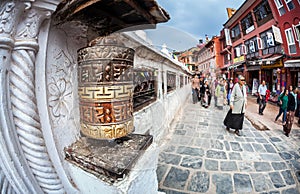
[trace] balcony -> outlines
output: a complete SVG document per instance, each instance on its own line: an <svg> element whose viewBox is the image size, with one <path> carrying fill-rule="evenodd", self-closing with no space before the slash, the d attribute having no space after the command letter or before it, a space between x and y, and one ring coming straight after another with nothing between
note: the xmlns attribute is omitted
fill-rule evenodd
<svg viewBox="0 0 300 194"><path fill-rule="evenodd" d="M257 20L257 23L258 27L259 27L266 23L272 19L273 19L273 15L271 14L266 15L264 18L260 19L262 20Z"/></svg>

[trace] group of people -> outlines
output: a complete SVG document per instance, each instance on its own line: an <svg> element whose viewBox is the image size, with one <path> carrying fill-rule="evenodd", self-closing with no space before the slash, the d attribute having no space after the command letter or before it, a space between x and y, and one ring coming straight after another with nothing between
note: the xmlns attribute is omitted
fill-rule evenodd
<svg viewBox="0 0 300 194"><path fill-rule="evenodd" d="M282 118L282 122L284 134L288 137L291 131L292 126L294 121L295 114L296 112L296 116L299 116L298 124L300 125L300 115L299 111L300 101L300 91L298 91L297 87L293 86L290 86L289 89L282 87L282 90L278 98L279 112L275 118L275 122L277 121L279 117L283 114ZM258 89L258 95L259 111L258 111L260 115L263 115L263 112L266 106L266 103L268 99L268 90L265 81L263 80Z"/></svg>
<svg viewBox="0 0 300 194"><path fill-rule="evenodd" d="M290 86L288 90L284 87L282 87L282 91L278 98L279 112L275 119L275 123L277 121L279 117L283 114L282 119L283 130L286 136L289 136L294 120L294 117L297 116L299 117L298 122L299 127L300 125L300 111L299 113L300 105L300 91L298 91L297 87L294 86Z"/></svg>
<svg viewBox="0 0 300 194"><path fill-rule="evenodd" d="M247 90L245 84L245 78L240 74L236 80L230 79L227 83L224 78L217 79L210 85L207 80L203 80L203 77L198 78L197 74L192 80L192 96L194 104L200 101L202 106L206 107L207 109L210 105L212 94L214 94L215 107L222 110L225 105L229 105L230 108L223 122L227 130L234 129L236 135L241 136L240 131L243 127L244 115L246 109L247 103Z"/></svg>
<svg viewBox="0 0 300 194"><path fill-rule="evenodd" d="M192 79L192 90L193 102L194 104L200 101L202 106L206 108L207 108L210 106L211 100L211 89L208 80L204 80L204 78L202 77L199 78L198 75L194 75L196 76Z"/></svg>
<svg viewBox="0 0 300 194"><path fill-rule="evenodd" d="M212 83L210 83L202 77L199 78L197 75L192 79L192 90L193 102L194 104L200 101L201 105L206 108L210 106L212 95L214 96L215 105L218 109L223 110L224 105L229 105L230 108L223 122L226 127L226 130L234 129L236 135L240 136L243 126L244 116L247 105L247 89L245 80L245 76L239 75L235 80L231 79L227 81L223 78L217 79ZM288 137L291 131L295 116L299 116L298 124L300 127L300 91L294 86L290 86L289 89L282 88L282 91L278 98L279 112L275 119L275 123L283 113L282 122L284 134ZM267 88L266 82L263 80L260 85L258 89L258 98L257 100L259 104L258 110L258 114L263 115L267 103L270 92Z"/></svg>

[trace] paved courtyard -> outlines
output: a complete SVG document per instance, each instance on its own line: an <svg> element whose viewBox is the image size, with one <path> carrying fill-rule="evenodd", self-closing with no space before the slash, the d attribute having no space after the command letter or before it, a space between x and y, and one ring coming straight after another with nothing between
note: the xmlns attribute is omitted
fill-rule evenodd
<svg viewBox="0 0 300 194"><path fill-rule="evenodd" d="M159 190L168 194L183 194L206 193L218 194L237 193L245 193L300 194L300 130L293 130L290 137L286 137L280 129L261 131L254 128L249 120L245 119L244 123L243 136L239 137L235 135L233 130L229 132L225 130L223 123L228 107L223 110L219 110L213 107L207 109L203 108L198 104L187 103L170 128L169 135L161 146L157 172L159 184ZM263 119L261 116L256 118Z"/></svg>

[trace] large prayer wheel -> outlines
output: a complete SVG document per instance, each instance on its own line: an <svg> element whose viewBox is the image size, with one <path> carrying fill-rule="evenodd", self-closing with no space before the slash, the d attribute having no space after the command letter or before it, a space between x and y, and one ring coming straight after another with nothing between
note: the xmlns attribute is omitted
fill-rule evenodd
<svg viewBox="0 0 300 194"><path fill-rule="evenodd" d="M78 51L78 89L80 104L80 117L81 133L88 137L96 139L115 139L125 136L133 131L133 68L134 50L126 47L118 41L117 36L110 36L106 37L100 37L90 43L88 47L83 48Z"/></svg>

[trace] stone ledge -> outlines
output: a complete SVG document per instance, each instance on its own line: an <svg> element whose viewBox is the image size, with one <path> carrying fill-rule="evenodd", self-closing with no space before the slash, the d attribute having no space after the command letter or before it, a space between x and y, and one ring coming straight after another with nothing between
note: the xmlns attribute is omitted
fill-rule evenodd
<svg viewBox="0 0 300 194"><path fill-rule="evenodd" d="M270 128L261 122L256 118L255 118L252 116L246 113L245 116L251 123L256 129L264 131L265 130L270 130Z"/></svg>
<svg viewBox="0 0 300 194"><path fill-rule="evenodd" d="M65 149L66 160L88 172L93 174L99 178L106 182L111 183L122 180L127 175L131 168L139 157L151 144L154 138L150 135L131 134L125 137L109 141L105 140L96 140L83 137L78 140L74 143Z"/></svg>

